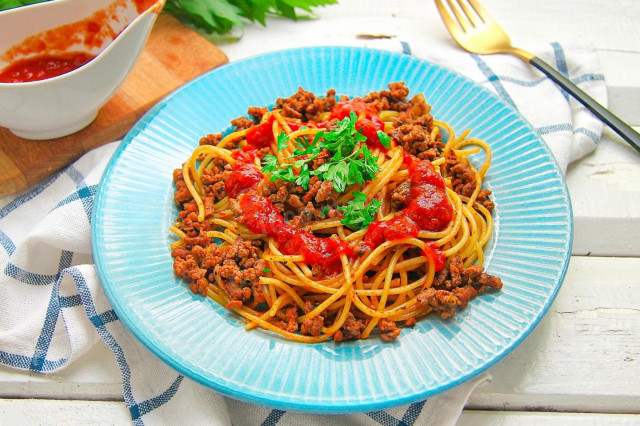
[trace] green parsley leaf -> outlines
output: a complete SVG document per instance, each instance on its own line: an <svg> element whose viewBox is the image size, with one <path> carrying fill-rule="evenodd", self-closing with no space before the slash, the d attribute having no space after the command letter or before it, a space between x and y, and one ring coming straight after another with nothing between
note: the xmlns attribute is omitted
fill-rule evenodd
<svg viewBox="0 0 640 426"><path fill-rule="evenodd" d="M389 149L391 145L391 140L389 136L383 131L378 129L377 134L378 138L380 142L383 146L384 148Z"/></svg>
<svg viewBox="0 0 640 426"><path fill-rule="evenodd" d="M363 157L362 167L364 179L367 181L374 178L376 173L381 170L377 164L377 157L374 157L368 147L364 146L359 151Z"/></svg>
<svg viewBox="0 0 640 426"><path fill-rule="evenodd" d="M38 3L45 1L46 0L0 0L0 10L5 10L9 9L28 5Z"/></svg>
<svg viewBox="0 0 640 426"><path fill-rule="evenodd" d="M272 155L266 155L263 159L263 167L261 170L262 173L270 174L274 172L275 172L278 167L278 160L276 156Z"/></svg>
<svg viewBox="0 0 640 426"><path fill-rule="evenodd" d="M242 29L245 21L257 22L266 27L266 17L270 15L283 17L294 20L301 19L298 9L310 12L313 7L335 4L338 0L167 0L164 10L175 11L180 11L182 18L204 32L210 34L226 34L236 27Z"/></svg>
<svg viewBox="0 0 640 426"><path fill-rule="evenodd" d="M284 150L288 148L288 144L289 138L287 134L283 132L284 133L279 133L277 137L277 150L278 152L282 150Z"/></svg>
<svg viewBox="0 0 640 426"><path fill-rule="evenodd" d="M324 180L332 181L334 188L337 192L342 192L346 189L347 183L347 177L349 174L349 166L347 162L343 160L336 163L329 163L329 166L327 170L322 176Z"/></svg>
<svg viewBox="0 0 640 426"><path fill-rule="evenodd" d="M300 186L307 191L310 180L310 173L308 164L305 164L301 166L300 172L296 180L295 181L296 184Z"/></svg>
<svg viewBox="0 0 640 426"><path fill-rule="evenodd" d="M293 156L300 156L309 154L314 156L318 154L321 150L317 145L315 140L310 140L305 136L296 138L296 144L294 144L295 148L293 152Z"/></svg>
<svg viewBox="0 0 640 426"><path fill-rule="evenodd" d="M379 208L383 204L377 199L372 199L370 203L365 206L365 204L367 197L364 193L358 192L353 193L354 198L348 202L346 206L340 206L337 208L343 212L344 217L341 221L344 225L354 230L360 230L368 227L370 223L375 220L375 216Z"/></svg>
<svg viewBox="0 0 640 426"><path fill-rule="evenodd" d="M327 131L319 131L311 141L305 137L296 138L293 142L294 150L291 157L294 161L280 164L271 156L266 156L263 161L262 173L271 174L271 181L283 180L294 182L307 191L311 176L317 176L320 180L331 181L335 190L343 193L349 185L362 184L375 178L375 174L380 171L377 161L367 146L363 144L367 139L355 127L357 116L352 112L349 116L337 123L337 127L333 130ZM332 155L331 159L313 170L310 168L314 160L324 149ZM278 137L278 147L288 146L289 138L281 133Z"/></svg>
<svg viewBox="0 0 640 426"><path fill-rule="evenodd" d="M351 112L349 117L347 117L338 123L338 128L328 132L322 131L317 134L315 138L319 146L326 149L334 154L332 159L336 161L351 154L355 148L357 144L366 141L366 137L356 130L355 125L357 118L355 113Z"/></svg>

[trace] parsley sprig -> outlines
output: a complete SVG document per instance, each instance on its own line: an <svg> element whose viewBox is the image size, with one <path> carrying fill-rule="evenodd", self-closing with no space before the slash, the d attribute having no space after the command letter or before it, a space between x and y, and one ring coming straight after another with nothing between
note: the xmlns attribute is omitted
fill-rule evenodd
<svg viewBox="0 0 640 426"><path fill-rule="evenodd" d="M357 115L351 111L350 116L337 123L337 129L317 132L312 141L305 137L298 137L293 142L294 150L292 155L286 159L292 162L279 163L278 158L272 155L264 156L262 172L271 175L270 181L280 180L294 182L307 191L311 177L317 176L319 180L331 181L335 190L341 193L349 186L355 184L361 184L373 179L380 169L377 163L377 159L365 144L366 137L356 129ZM330 159L315 169L311 168L313 161L325 150L329 151ZM290 141L286 134L280 133L277 142L278 150L285 149Z"/></svg>
<svg viewBox="0 0 640 426"><path fill-rule="evenodd" d="M277 136L277 151L286 149L292 141L294 149L292 155L286 158L287 162L280 163L275 155L264 156L262 173L271 175L270 181L284 181L293 182L307 191L311 177L316 176L320 180L331 181L335 190L342 193L351 185L357 184L361 185L373 179L380 168L377 164L377 157L373 155L365 143L367 138L356 129L357 115L352 111L349 116L339 122L334 130L318 132L312 140L303 136L291 141L288 135L282 133ZM382 203L374 198L366 205L367 196L363 192L353 191L353 199L344 206L336 207L344 213L341 221L344 225L354 230L364 229L374 220L377 212ZM331 157L316 169L311 168L315 159L326 150ZM390 138L380 130L377 137L385 147L390 146ZM324 206L323 215L327 213L330 207Z"/></svg>
<svg viewBox="0 0 640 426"><path fill-rule="evenodd" d="M367 206L365 203L367 198L366 194L357 191L353 193L354 198L348 202L346 206L340 206L337 208L343 212L344 217L341 221L344 225L352 229L357 230L367 228L371 222L375 221L375 216L379 208L383 204L377 199L373 198Z"/></svg>

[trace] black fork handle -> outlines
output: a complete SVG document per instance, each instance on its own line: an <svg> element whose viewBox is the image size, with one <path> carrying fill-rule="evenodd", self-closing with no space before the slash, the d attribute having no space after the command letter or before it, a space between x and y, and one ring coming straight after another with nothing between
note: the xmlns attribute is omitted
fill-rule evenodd
<svg viewBox="0 0 640 426"><path fill-rule="evenodd" d="M613 130L640 153L640 134L610 111L601 105L574 84L562 74L538 57L533 57L529 62L568 92L589 110Z"/></svg>

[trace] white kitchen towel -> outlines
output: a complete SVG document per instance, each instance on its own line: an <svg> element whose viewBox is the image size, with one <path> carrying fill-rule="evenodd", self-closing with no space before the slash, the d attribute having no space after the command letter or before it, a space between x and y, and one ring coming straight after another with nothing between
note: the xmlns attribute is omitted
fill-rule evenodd
<svg viewBox="0 0 640 426"><path fill-rule="evenodd" d="M118 141L90 152L55 176L25 193L0 199L0 363L9 367L44 374L59 371L72 363L101 339L109 346L122 373L123 396L135 424L175 424L294 425L298 424L411 425L450 425L455 423L473 389L490 379L486 374L447 392L416 403L383 411L329 417L288 412L234 401L188 379L161 362L131 335L121 322L103 293L93 265L90 246L91 212L100 178ZM437 62L468 76L496 93L519 110L547 142L563 170L572 161L595 149L601 134L602 124L536 71L521 62L505 56L480 57L446 49L419 49L408 43L396 40L382 40L376 47L400 51ZM562 71L601 102L606 103L605 83L593 51L588 48L570 47L552 42L535 50L538 55Z"/></svg>

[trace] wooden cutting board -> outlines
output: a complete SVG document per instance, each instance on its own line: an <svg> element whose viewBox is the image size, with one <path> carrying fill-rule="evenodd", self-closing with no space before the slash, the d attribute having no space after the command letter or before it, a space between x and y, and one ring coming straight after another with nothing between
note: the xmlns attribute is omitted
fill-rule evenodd
<svg viewBox="0 0 640 426"><path fill-rule="evenodd" d="M123 137L142 115L164 96L184 83L205 72L227 62L227 56L212 43L167 14L161 14L158 18L138 62L127 79L115 95L100 111L96 119L86 128L69 136L48 140L27 140L14 135L7 129L0 126L0 195L8 195L27 189L65 167L90 150Z"/></svg>

